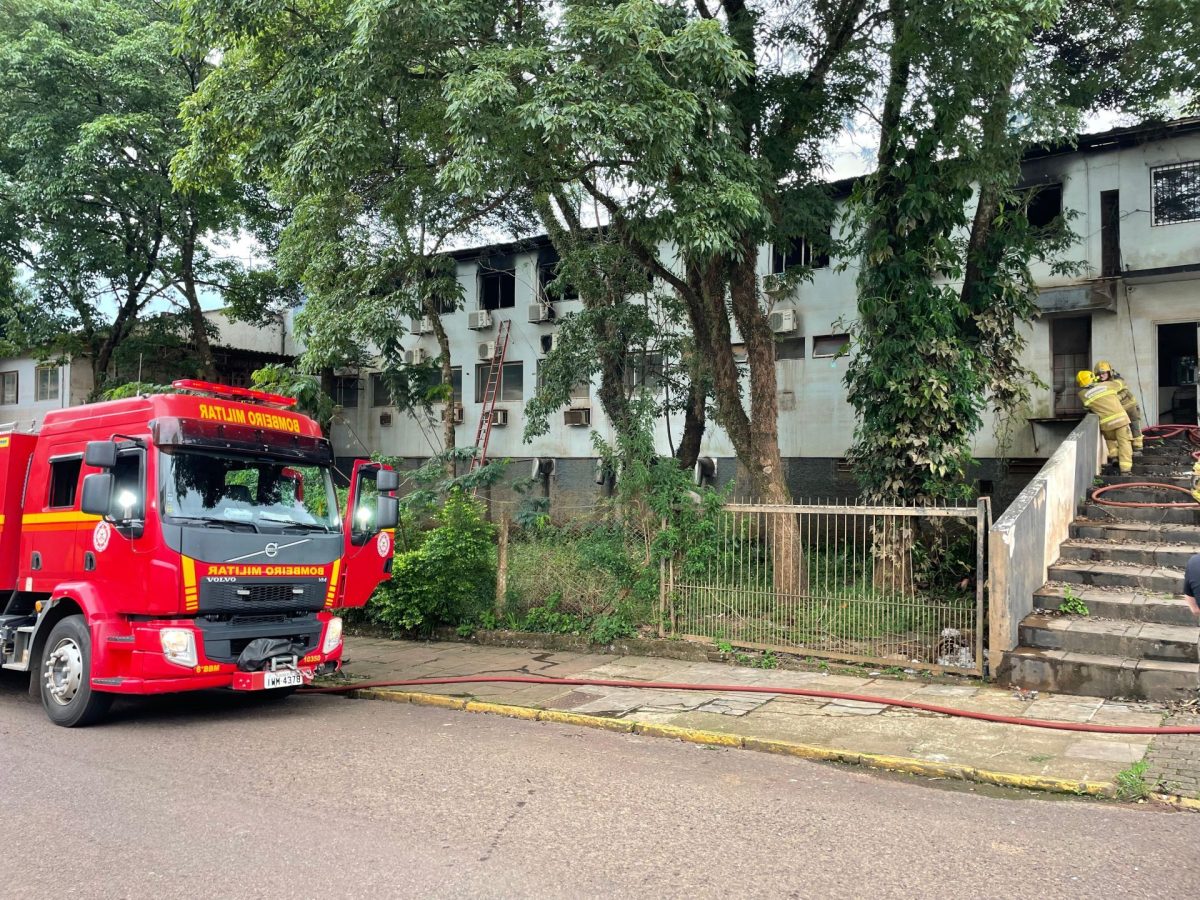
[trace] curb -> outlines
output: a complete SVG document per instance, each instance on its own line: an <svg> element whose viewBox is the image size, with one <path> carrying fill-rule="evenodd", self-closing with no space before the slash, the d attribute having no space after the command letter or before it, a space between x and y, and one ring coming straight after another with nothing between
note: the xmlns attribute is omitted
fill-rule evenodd
<svg viewBox="0 0 1200 900"><path fill-rule="evenodd" d="M918 759L845 750L653 723L647 723L555 710L550 710L480 701L429 693L378 689L363 689L347 692L347 697L413 704L599 729L609 731L672 739L699 745L749 750L818 761L835 762L931 778L953 779L1005 787L1112 799L1117 792L1112 782L1093 782L1000 772L962 765L939 763ZM1156 794L1155 798L1179 808L1200 811L1200 800Z"/></svg>

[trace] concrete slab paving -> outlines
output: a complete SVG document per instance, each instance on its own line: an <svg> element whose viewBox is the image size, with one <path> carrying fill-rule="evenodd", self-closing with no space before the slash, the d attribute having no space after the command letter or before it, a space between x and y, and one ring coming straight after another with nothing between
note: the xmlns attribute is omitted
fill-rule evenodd
<svg viewBox="0 0 1200 900"><path fill-rule="evenodd" d="M1069 732L993 723L850 699L807 698L775 694L585 686L482 683L423 687L420 691L484 699L497 703L619 718L648 725L664 725L823 748L969 767L1016 776L1111 782L1119 772L1146 755L1151 738L1119 734ZM391 641L356 637L348 639L346 674L353 678L386 681L438 675L534 674L551 678L575 677L672 683L718 684L807 688L894 699L909 699L957 709L1069 722L1155 727L1167 713L1164 706L1042 693L1035 699L1016 696L1012 690L974 682L955 684L928 683L915 678L859 677L822 671L763 670L708 662L474 646L469 644ZM1164 765L1164 775L1186 784L1200 784L1200 737L1195 754L1174 750Z"/></svg>

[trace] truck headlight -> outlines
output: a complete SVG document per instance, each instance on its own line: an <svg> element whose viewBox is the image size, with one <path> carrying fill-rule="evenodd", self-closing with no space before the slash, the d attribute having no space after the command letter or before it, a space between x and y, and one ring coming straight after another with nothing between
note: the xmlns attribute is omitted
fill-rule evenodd
<svg viewBox="0 0 1200 900"><path fill-rule="evenodd" d="M164 657L170 662L190 668L196 666L198 661L194 632L190 629L176 628L165 628L160 631L160 639Z"/></svg>
<svg viewBox="0 0 1200 900"><path fill-rule="evenodd" d="M332 652L342 643L343 621L340 617L333 617L327 625L324 639L322 645L322 654L326 655Z"/></svg>

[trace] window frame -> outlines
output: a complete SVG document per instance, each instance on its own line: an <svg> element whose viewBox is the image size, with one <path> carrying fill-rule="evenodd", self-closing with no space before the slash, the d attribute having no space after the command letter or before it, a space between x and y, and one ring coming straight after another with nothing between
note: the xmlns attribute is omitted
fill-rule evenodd
<svg viewBox="0 0 1200 900"><path fill-rule="evenodd" d="M569 398L570 402L590 401L591 397L590 391L591 385L590 380L576 382L570 387ZM542 365L545 359L538 359L536 363L535 374L535 391L540 391L544 383L544 378L542 370Z"/></svg>
<svg viewBox="0 0 1200 900"><path fill-rule="evenodd" d="M817 335L813 337L812 358L817 359L826 359L837 358L843 354L843 349L851 345L851 336L847 333L830 333L832 334ZM834 352L824 352L819 350L820 342L825 341L831 341L835 339L840 339L837 348Z"/></svg>
<svg viewBox="0 0 1200 900"><path fill-rule="evenodd" d="M35 366L35 393L34 398L36 402L51 402L61 400L61 366ZM47 396L42 396L42 373L53 373L55 377L47 380L47 387L53 385L53 395L51 396L47 390Z"/></svg>
<svg viewBox="0 0 1200 900"><path fill-rule="evenodd" d="M77 508L80 497L80 486L82 479L83 453L69 453L51 457L48 461L49 476L48 474L44 510L72 510ZM56 472L60 470L60 465L74 463L75 476L69 502L65 504L55 504Z"/></svg>
<svg viewBox="0 0 1200 900"><path fill-rule="evenodd" d="M344 409L360 409L360 395L362 391L362 377L358 375L334 375L334 403ZM345 393L345 383L353 381L355 385L353 393L354 401L351 405L344 402Z"/></svg>
<svg viewBox="0 0 1200 900"><path fill-rule="evenodd" d="M394 407L394 403L382 374L378 372L372 372L369 377L370 401L370 406L372 409Z"/></svg>
<svg viewBox="0 0 1200 900"><path fill-rule="evenodd" d="M17 405L19 402L20 375L19 370L12 370L0 371L0 406L8 406ZM5 382L11 377L12 386L12 400L8 401L4 399L5 389Z"/></svg>
<svg viewBox="0 0 1200 900"><path fill-rule="evenodd" d="M804 268L815 270L829 268L831 260L828 251L814 256L812 242L805 236L798 236L789 241L789 249L785 249L779 244L774 242L770 243L770 275L781 276L791 269ZM797 261L788 262L792 257L796 257Z"/></svg>
<svg viewBox="0 0 1200 900"><path fill-rule="evenodd" d="M496 400L497 404L524 402L523 394L524 376L523 361L506 361L502 363ZM490 374L491 362L481 361L475 368L475 403L480 404L484 403L488 378ZM505 391L508 386L506 375L511 367L520 373L521 377L520 396L514 398L505 396Z"/></svg>
<svg viewBox="0 0 1200 900"><path fill-rule="evenodd" d="M497 311L503 309L514 309L516 305L516 268L499 268L495 269L480 267L477 274L477 310ZM486 296L485 286L493 281L499 285L506 283L511 286L510 302L505 303L504 289L497 287L496 305L489 305Z"/></svg>
<svg viewBox="0 0 1200 900"><path fill-rule="evenodd" d="M1176 162L1150 167L1151 219L1151 227L1162 227L1200 222L1200 159ZM1187 218L1173 218L1161 221L1159 211L1159 198L1158 181L1159 175L1171 172L1179 172L1191 177L1196 191L1194 202L1194 215Z"/></svg>
<svg viewBox="0 0 1200 900"><path fill-rule="evenodd" d="M452 391L450 401L441 400L437 402L444 404L447 402L455 406L463 406L462 376L463 366L451 366L451 385ZM430 382L429 387L441 386L442 382L442 375L440 367L433 374L434 380ZM455 379L457 375L457 389L455 386Z"/></svg>

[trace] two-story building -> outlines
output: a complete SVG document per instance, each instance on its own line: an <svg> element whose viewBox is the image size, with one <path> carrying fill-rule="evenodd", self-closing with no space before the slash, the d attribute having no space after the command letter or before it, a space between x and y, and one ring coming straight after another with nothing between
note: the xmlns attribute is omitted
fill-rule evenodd
<svg viewBox="0 0 1200 900"><path fill-rule="evenodd" d="M1146 422L1195 422L1200 293L1200 117L1079 137L1076 145L1030 151L1022 166L1022 187L1039 187L1028 214L1039 225L1071 210L1068 225L1078 238L1063 258L1081 264L1073 275L1055 274L1049 261L1033 266L1039 289L1039 316L1028 326L1026 364L1046 385L1034 389L1031 405L1005 430L990 421L973 442L979 488L1005 503L1051 453L1081 415L1074 382L1075 373L1101 359L1109 359L1141 399ZM500 382L497 425L490 434L489 457L555 459L551 493L594 494L595 455L589 433L614 437L595 396L595 385L579 385L569 407L551 419L551 432L527 445L522 440L524 406L536 389L539 363L552 348L557 321L580 306L576 299L553 300L544 290L556 257L545 237L517 243L462 251L454 254L465 300L463 309L443 314L455 374L454 395L462 410L455 440L461 445L473 444L490 368L490 344L502 319L511 320L511 336ZM844 460L856 424L844 387L846 325L856 312L856 264L853 260L814 260L813 277L773 303L771 321L777 332L780 443L795 496L853 495L856 486ZM387 390L378 375L364 373L340 378L337 398L342 407L333 427L337 454L348 457L378 451L417 462L440 449L440 423L413 419L390 408ZM720 482L734 475L736 466L728 437L710 422L701 453L717 460ZM758 257L761 276L779 272L807 251L802 247L779 251L763 246ZM405 347L419 360L439 353L429 324L417 321ZM682 416L658 423L657 437L661 451L669 453L682 430Z"/></svg>

